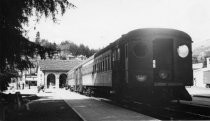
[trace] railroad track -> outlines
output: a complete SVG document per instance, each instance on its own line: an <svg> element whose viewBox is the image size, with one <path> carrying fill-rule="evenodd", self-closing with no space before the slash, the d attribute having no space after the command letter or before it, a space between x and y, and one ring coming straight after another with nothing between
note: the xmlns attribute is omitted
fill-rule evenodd
<svg viewBox="0 0 210 121"><path fill-rule="evenodd" d="M180 103L179 104L175 103L172 105L174 105L173 108L169 108L168 110L173 110L173 111L178 113L179 115L179 112L181 116L186 116L184 117L183 118L187 117L185 118L189 117L193 119L205 120L210 119L210 107L205 105L190 104Z"/></svg>
<svg viewBox="0 0 210 121"><path fill-rule="evenodd" d="M164 108L165 111L167 111L170 117L170 119L181 120L205 120L210 119L210 116L206 115L191 111L187 110L183 110L174 108Z"/></svg>
<svg viewBox="0 0 210 121"><path fill-rule="evenodd" d="M99 98L93 97L93 99L94 99L105 102L115 105L117 105L140 113L146 115L162 120L210 120L210 107L198 105L192 105L180 103L173 103L173 102L166 106L165 106L146 104L136 101L131 101L123 100L121 103L113 101L109 99L103 98Z"/></svg>

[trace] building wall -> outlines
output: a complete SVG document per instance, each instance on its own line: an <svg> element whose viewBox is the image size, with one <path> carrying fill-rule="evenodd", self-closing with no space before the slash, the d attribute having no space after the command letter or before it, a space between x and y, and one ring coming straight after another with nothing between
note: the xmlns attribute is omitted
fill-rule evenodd
<svg viewBox="0 0 210 121"><path fill-rule="evenodd" d="M200 69L192 71L194 72L193 76L194 74L194 86L201 87L205 87L206 86L203 81L203 69Z"/></svg>
<svg viewBox="0 0 210 121"><path fill-rule="evenodd" d="M67 76L67 71L44 71L40 70L40 66L38 69L37 77L37 81L38 79L37 85L45 85L46 89L47 87L47 78L49 74L54 74L55 76L55 88L59 88L59 78L61 74L66 74Z"/></svg>
<svg viewBox="0 0 210 121"><path fill-rule="evenodd" d="M194 86L200 87L204 87L205 89L206 85L206 80L209 80L210 83L210 76L207 75L207 72L210 72L210 58L206 58L207 66L206 68L203 68L203 64L201 63L199 63L193 64L193 67L194 71L193 69L194 82Z"/></svg>
<svg viewBox="0 0 210 121"><path fill-rule="evenodd" d="M24 83L24 88L26 86L30 86L28 85L33 86L37 86L37 73L32 72L34 73L32 73L30 67L28 70L24 70L20 73L21 77L19 78L18 82L20 85L21 90L23 88L21 87Z"/></svg>
<svg viewBox="0 0 210 121"><path fill-rule="evenodd" d="M208 85L209 88L210 86L210 70L206 70L208 71L204 71L203 76L204 83Z"/></svg>
<svg viewBox="0 0 210 121"><path fill-rule="evenodd" d="M38 67L37 76L37 82L38 80L37 85L43 85L44 83L44 75L43 71L40 70L40 67Z"/></svg>
<svg viewBox="0 0 210 121"><path fill-rule="evenodd" d="M207 58L207 68L210 68L210 58Z"/></svg>

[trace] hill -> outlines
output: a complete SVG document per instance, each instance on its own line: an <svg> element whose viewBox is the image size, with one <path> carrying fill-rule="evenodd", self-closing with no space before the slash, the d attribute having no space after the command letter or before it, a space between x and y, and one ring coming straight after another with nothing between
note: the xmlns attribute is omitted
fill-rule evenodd
<svg viewBox="0 0 210 121"><path fill-rule="evenodd" d="M192 46L193 56L198 56L202 54L203 52L204 56L210 56L210 39L209 39L202 41L193 43Z"/></svg>

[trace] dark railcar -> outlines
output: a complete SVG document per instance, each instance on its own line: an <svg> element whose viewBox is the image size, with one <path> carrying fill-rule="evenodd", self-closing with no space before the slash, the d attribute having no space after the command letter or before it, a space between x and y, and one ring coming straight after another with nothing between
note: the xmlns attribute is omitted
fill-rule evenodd
<svg viewBox="0 0 210 121"><path fill-rule="evenodd" d="M184 86L192 86L193 74L192 67L192 63L191 38L185 33L177 30L167 29L142 29L138 30L135 30L123 36L121 39L120 49L125 52L125 54L121 53L122 55L119 64L120 64L118 68L122 67L121 68L118 73L122 75L114 75L122 78L118 80L124 80L121 87L120 92L122 92L122 96L125 97L129 96L131 97L140 98L147 101L151 99L159 99L170 100L174 99L191 100L191 97L186 90Z"/></svg>
<svg viewBox="0 0 210 121"><path fill-rule="evenodd" d="M85 89L103 92L110 92L120 99L123 98L130 98L145 101L170 100L191 100L191 97L186 90L184 86L192 86L193 82L192 59L191 43L192 43L191 39L189 35L181 31L170 29L139 29L130 32L124 35L120 38L108 46L97 53L90 59L89 59L84 63L79 66L82 70L80 75L82 76L81 80L80 87ZM76 70L80 68L76 68Z"/></svg>

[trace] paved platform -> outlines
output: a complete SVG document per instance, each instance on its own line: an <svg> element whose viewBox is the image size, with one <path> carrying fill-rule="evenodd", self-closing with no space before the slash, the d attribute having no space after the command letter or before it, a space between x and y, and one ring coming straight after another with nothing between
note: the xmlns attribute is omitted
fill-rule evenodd
<svg viewBox="0 0 210 121"><path fill-rule="evenodd" d="M195 105L205 106L210 107L210 90L209 88L197 87L189 87L191 88L186 88L188 91L192 96L193 100L191 101L180 101L183 103Z"/></svg>
<svg viewBox="0 0 210 121"><path fill-rule="evenodd" d="M199 97L210 98L210 88L197 87L191 86L193 87L188 88L190 87L186 88L190 94L194 97Z"/></svg>
<svg viewBox="0 0 210 121"><path fill-rule="evenodd" d="M128 110L124 108L112 105L104 102L98 101L88 97L75 93L67 91L63 91L59 94L63 94L59 96L63 99L64 99L67 104L85 121L130 121L149 120L157 120L157 119L129 110Z"/></svg>
<svg viewBox="0 0 210 121"><path fill-rule="evenodd" d="M49 97L55 100L62 99L85 121L118 121L120 120L125 121L146 120L157 120L157 119L129 110L126 109L121 107L116 106L103 102L98 101L93 99L76 93L72 93L72 92L66 90L56 89L51 90L49 89L44 92L37 93L37 89L26 89L24 90L15 90L21 92L21 94L34 94L40 97ZM210 104L210 89L206 88L198 87L187 87L188 92L193 96L193 101L189 103L197 104L208 105ZM13 93L16 91L9 91L6 93Z"/></svg>

